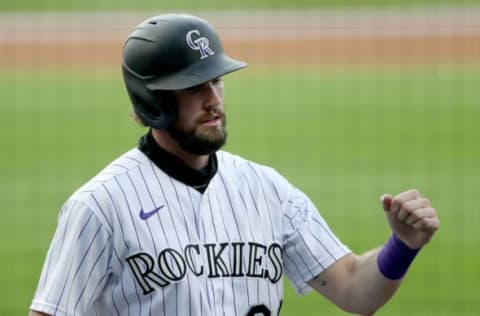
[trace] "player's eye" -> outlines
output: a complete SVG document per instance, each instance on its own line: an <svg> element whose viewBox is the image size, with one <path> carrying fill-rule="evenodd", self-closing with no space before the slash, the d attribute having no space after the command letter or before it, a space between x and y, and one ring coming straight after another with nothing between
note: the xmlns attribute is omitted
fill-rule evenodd
<svg viewBox="0 0 480 316"><path fill-rule="evenodd" d="M196 85L198 86L194 86L180 91L182 91L183 92L192 94L197 92L201 89L202 85Z"/></svg>
<svg viewBox="0 0 480 316"><path fill-rule="evenodd" d="M220 77L212 79L212 83L215 85L221 84L223 81L222 77Z"/></svg>
<svg viewBox="0 0 480 316"><path fill-rule="evenodd" d="M205 86L206 85L208 85L208 82L199 85L184 89L179 91L180 92L189 94L193 94L197 93L202 90ZM210 81L212 84L216 86L222 84L222 82L223 82L221 77L217 77L219 78L215 78Z"/></svg>

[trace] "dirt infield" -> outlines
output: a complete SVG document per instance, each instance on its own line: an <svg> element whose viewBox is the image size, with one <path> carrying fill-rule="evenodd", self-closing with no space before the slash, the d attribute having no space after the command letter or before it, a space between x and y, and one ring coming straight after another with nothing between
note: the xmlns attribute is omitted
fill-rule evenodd
<svg viewBox="0 0 480 316"><path fill-rule="evenodd" d="M407 10L348 10L273 12L218 12L198 13L213 23L219 31L228 54L252 64L272 65L295 64L370 63L429 63L436 62L459 63L480 62L480 8L447 8ZM29 67L118 67L120 63L122 43L134 26L152 14L140 13L44 13L40 14L5 14L0 16L0 68Z"/></svg>

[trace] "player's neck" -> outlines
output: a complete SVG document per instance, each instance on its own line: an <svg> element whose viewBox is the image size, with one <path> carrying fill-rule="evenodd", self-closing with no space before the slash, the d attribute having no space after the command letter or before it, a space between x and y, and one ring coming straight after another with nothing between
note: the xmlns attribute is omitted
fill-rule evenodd
<svg viewBox="0 0 480 316"><path fill-rule="evenodd" d="M152 135L156 143L162 148L168 152L176 156L188 166L194 169L198 170L204 168L208 163L209 159L209 155L195 155L188 152L182 149L176 141L166 132L162 130L158 130L152 129Z"/></svg>

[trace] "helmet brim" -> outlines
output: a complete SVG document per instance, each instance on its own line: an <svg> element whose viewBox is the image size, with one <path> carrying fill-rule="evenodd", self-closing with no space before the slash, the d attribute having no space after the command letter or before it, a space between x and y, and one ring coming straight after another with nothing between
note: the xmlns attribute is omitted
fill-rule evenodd
<svg viewBox="0 0 480 316"><path fill-rule="evenodd" d="M167 90L167 91L187 89L220 77L248 66L245 62L233 59L223 53L217 56L208 58L207 59L194 64L178 72L169 75L158 77L152 80L146 85L148 89L153 90Z"/></svg>

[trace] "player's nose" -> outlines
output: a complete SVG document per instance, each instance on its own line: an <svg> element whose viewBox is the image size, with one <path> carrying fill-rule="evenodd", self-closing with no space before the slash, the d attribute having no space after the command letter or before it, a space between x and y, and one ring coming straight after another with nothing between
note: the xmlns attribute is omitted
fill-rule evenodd
<svg viewBox="0 0 480 316"><path fill-rule="evenodd" d="M203 88L204 90L205 101L204 105L207 107L215 107L223 104L223 87L219 84L218 83L213 81L210 81L205 84Z"/></svg>

